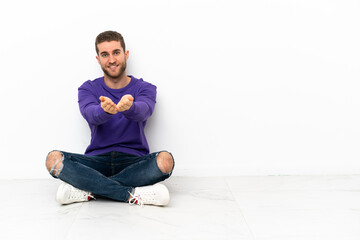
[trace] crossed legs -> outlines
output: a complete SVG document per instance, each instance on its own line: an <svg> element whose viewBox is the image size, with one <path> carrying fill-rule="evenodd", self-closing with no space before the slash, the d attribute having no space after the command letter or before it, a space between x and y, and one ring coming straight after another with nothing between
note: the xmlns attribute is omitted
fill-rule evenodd
<svg viewBox="0 0 360 240"><path fill-rule="evenodd" d="M87 156L57 151L53 151L48 154L46 161L46 167L51 175L73 185L73 186L82 190L91 192L95 194L113 199L119 201L129 201L130 193L134 192L135 187L150 185L163 180L169 177L174 167L174 161L172 155L167 152L161 152L148 155L146 160L140 161L135 164L131 164L118 174L111 176L106 176L99 172L91 166L81 161L87 158ZM94 158L89 159L94 161Z"/></svg>

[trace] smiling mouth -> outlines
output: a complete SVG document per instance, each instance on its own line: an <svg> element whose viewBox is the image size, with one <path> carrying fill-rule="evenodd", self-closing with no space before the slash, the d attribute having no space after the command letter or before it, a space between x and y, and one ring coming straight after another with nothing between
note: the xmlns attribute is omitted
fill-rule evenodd
<svg viewBox="0 0 360 240"><path fill-rule="evenodd" d="M114 65L107 67L111 70L117 69L116 68L120 65Z"/></svg>

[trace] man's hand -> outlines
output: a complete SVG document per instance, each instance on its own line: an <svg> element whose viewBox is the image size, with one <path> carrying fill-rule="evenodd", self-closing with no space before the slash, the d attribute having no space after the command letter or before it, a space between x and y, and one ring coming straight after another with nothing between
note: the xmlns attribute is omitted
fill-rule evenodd
<svg viewBox="0 0 360 240"><path fill-rule="evenodd" d="M116 114L118 111L117 106L111 99L107 97L102 96L99 98L101 102L101 106L105 112L106 112L110 114Z"/></svg>
<svg viewBox="0 0 360 240"><path fill-rule="evenodd" d="M117 111L122 112L128 110L132 105L134 100L133 96L129 95L124 95L121 99L117 105Z"/></svg>

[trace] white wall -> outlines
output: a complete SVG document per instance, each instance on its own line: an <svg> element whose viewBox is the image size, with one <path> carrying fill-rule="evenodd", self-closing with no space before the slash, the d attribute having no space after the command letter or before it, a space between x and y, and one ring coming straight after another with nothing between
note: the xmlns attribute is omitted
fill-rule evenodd
<svg viewBox="0 0 360 240"><path fill-rule="evenodd" d="M0 50L1 96L0 141L1 157L0 178L49 178L44 166L45 156L50 149L58 149L82 153L89 142L89 131L77 108L77 89L84 81L101 76L102 72L95 59L94 40L97 34L106 30L117 30L124 35L130 54L128 73L158 85L158 102L154 115L148 123L147 133L152 151L167 149L173 152L176 159L176 175L331 174L355 174L360 172L360 93L360 30L360 1L329 0L219 1L158 1L82 1L64 0L55 2L42 0L29 1L20 0L0 2L0 19L1 25Z"/></svg>

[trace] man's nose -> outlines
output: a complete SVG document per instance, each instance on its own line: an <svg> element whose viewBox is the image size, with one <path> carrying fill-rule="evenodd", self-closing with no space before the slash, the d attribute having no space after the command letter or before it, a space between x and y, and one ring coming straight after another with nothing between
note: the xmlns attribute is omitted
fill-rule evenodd
<svg viewBox="0 0 360 240"><path fill-rule="evenodd" d="M111 53L109 57L109 62L113 63L114 62L117 60L115 58Z"/></svg>

